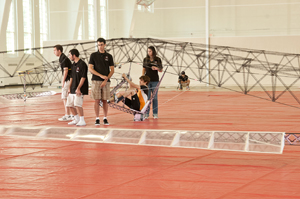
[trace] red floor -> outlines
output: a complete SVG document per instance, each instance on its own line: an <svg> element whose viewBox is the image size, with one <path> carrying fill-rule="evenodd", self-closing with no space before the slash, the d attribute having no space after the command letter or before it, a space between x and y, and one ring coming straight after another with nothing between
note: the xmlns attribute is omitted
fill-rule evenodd
<svg viewBox="0 0 300 199"><path fill-rule="evenodd" d="M262 198L266 199L283 198L300 198L299 180L300 176L300 146L285 146L283 155L261 154L161 147L110 144L49 140L41 140L8 136L0 136L0 198L79 198L89 199L96 198L127 198L131 199L150 198L225 198ZM155 120L151 118L147 121L141 122L133 122L131 115L110 109L108 119L111 124L108 128L173 129L189 130L268 131L300 132L298 115L299 109L278 104L232 92L186 92L166 91L159 93L159 119ZM69 126L65 123L56 121L63 113L59 94L55 96L29 99L25 107L20 100L8 102L0 101L0 125ZM93 103L87 96L84 106L87 127L94 127ZM102 124L99 128L106 128Z"/></svg>
<svg viewBox="0 0 300 199"><path fill-rule="evenodd" d="M150 119L143 122L133 122L133 116L114 109L109 109L109 114L108 119L110 123L109 128L128 128L151 129L188 130L205 130L250 131L269 131L296 133L300 133L300 109L284 105L229 91L227 92L200 92L192 91L188 92L168 91L159 91L159 120ZM55 126L68 127L66 123L56 120L64 114L63 105L60 99L60 94L55 96L35 98L29 99L24 107L22 100L11 100L10 103L0 101L0 125L24 125L47 126ZM85 119L88 127L94 128L95 117L93 107L93 102L88 95L84 103L84 109ZM292 97L288 97L283 101L290 104L295 104ZM299 96L300 92L293 92ZM103 125L98 128L106 128ZM101 109L101 118L103 117ZM259 91L255 94L259 95Z"/></svg>

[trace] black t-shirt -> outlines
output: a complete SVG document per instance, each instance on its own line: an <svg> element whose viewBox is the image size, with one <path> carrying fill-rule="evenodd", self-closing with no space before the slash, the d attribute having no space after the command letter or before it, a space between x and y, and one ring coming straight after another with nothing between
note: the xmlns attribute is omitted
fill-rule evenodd
<svg viewBox="0 0 300 199"><path fill-rule="evenodd" d="M114 66L113 58L111 54L110 54L105 51L105 53L101 53L98 51L93 53L92 53L90 57L89 64L91 64L94 66L94 70L95 70L102 75L108 76L110 72L110 66ZM92 76L92 80L101 81L105 80L101 78L100 77L93 74ZM110 80L107 81L110 82Z"/></svg>
<svg viewBox="0 0 300 199"><path fill-rule="evenodd" d="M151 66L159 67L157 68L162 69L162 63L160 58L159 57L155 57L153 61L150 61L150 59L146 57L145 59L144 57L143 63L143 67L146 68L146 73L144 74L148 76L149 78L150 76L150 81L153 82L157 82L159 81L158 70L152 70Z"/></svg>
<svg viewBox="0 0 300 199"><path fill-rule="evenodd" d="M71 68L72 64L68 57L63 53L62 53L59 58L59 62L61 67L62 73L63 76L64 74L64 68L68 68L68 74L65 80L65 81L69 81L70 80L71 72Z"/></svg>
<svg viewBox="0 0 300 199"><path fill-rule="evenodd" d="M179 75L179 80L184 81L184 82L188 80L188 76L186 74L183 78L182 74L180 77Z"/></svg>
<svg viewBox="0 0 300 199"><path fill-rule="evenodd" d="M80 82L81 78L86 78L80 90L83 95L88 95L88 83L87 74L88 68L86 63L80 59L79 60L76 64L75 61L72 66L72 80L71 91L70 89L71 94L76 94L75 92Z"/></svg>

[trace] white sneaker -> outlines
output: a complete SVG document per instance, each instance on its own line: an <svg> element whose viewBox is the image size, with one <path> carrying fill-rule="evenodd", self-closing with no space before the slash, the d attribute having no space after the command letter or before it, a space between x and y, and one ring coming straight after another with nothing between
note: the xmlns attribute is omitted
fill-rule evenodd
<svg viewBox="0 0 300 199"><path fill-rule="evenodd" d="M157 114L153 114L153 118L156 119L158 119L158 115Z"/></svg>
<svg viewBox="0 0 300 199"><path fill-rule="evenodd" d="M73 121L68 123L68 125L75 125L79 122L74 119Z"/></svg>
<svg viewBox="0 0 300 199"><path fill-rule="evenodd" d="M86 124L84 120L82 121L83 120L79 121L76 125L77 126L85 126Z"/></svg>
<svg viewBox="0 0 300 199"><path fill-rule="evenodd" d="M70 116L62 116L64 117L57 119L60 121L68 121L72 120L72 117Z"/></svg>

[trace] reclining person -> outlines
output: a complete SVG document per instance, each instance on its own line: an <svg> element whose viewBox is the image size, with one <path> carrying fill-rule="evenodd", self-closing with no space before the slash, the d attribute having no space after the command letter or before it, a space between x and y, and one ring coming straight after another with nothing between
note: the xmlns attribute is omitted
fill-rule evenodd
<svg viewBox="0 0 300 199"><path fill-rule="evenodd" d="M127 78L126 74L122 74L122 77L129 83L130 87L129 89L122 94L121 93L117 93L114 97L114 98L109 101L117 103L121 101L125 98L125 100L124 104L130 108L137 111L141 111L145 105L147 101L148 97L148 88L147 86L150 81L150 79L149 77L144 75L140 77L139 85L136 84L131 81Z"/></svg>
<svg viewBox="0 0 300 199"><path fill-rule="evenodd" d="M190 80L189 81L187 74L186 76L184 71L182 71L181 74L178 79L179 86L179 90L182 90L184 85L185 87L186 85L186 90L187 90L191 89L189 88Z"/></svg>

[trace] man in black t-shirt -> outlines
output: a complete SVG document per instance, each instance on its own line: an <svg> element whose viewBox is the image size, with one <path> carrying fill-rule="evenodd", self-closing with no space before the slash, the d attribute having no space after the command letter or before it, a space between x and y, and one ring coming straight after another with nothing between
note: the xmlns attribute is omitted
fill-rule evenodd
<svg viewBox="0 0 300 199"><path fill-rule="evenodd" d="M70 108L74 116L74 120L71 122L67 124L71 125L84 126L86 125L84 118L82 104L83 106L83 97L84 95L88 95L88 83L87 74L88 68L86 63L79 58L79 53L77 49L73 49L69 51L69 58L73 61L74 61L72 68L72 74L70 80L70 86L68 90L67 107L71 107Z"/></svg>
<svg viewBox="0 0 300 199"><path fill-rule="evenodd" d="M113 75L114 71L114 64L112 55L105 51L106 41L105 39L101 38L100 37L97 41L98 51L91 54L88 67L90 72L93 74L92 77L92 81L91 98L95 100L94 107L95 114L96 116L96 120L95 125L100 125L99 115L100 109L99 105L100 101L100 99L103 103L103 109L104 117L103 119L104 125L109 125L107 118L108 108L107 100L111 99L110 98L110 77Z"/></svg>
<svg viewBox="0 0 300 199"><path fill-rule="evenodd" d="M178 79L179 86L179 90L182 90L184 85L185 87L186 85L186 89L189 90L190 79L189 81L187 74L186 76L184 71L182 71L181 74Z"/></svg>
<svg viewBox="0 0 300 199"><path fill-rule="evenodd" d="M70 81L71 69L71 62L63 52L63 47L60 45L55 45L54 48L54 53L58 58L59 56L59 62L62 72L62 93L61 97L63 101L65 109L65 116L62 116L64 117L57 119L60 121L67 121L72 120L72 118L70 114L70 109L67 107L66 106L68 91Z"/></svg>

